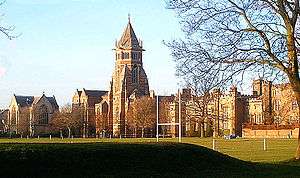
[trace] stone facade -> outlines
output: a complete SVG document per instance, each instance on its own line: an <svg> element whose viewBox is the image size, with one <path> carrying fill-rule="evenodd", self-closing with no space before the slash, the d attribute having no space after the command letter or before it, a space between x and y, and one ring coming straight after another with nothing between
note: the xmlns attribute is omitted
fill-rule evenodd
<svg viewBox="0 0 300 178"><path fill-rule="evenodd" d="M272 82L258 79L253 81L253 95L243 95L239 92L238 92L236 87L231 87L228 94L215 90L208 94L207 108L204 107L203 96L193 96L185 103L187 119L185 123L187 135L193 136L194 135L201 130L208 132L209 128L213 129L215 134L224 135L233 134L241 136L243 132L251 135L255 135L254 133L249 131L245 132L245 129L252 128L253 125L257 126L261 126L262 130L267 129L263 126L269 125L284 126L293 126L298 127L299 121L299 112L297 103L295 99L291 88L289 84L272 84ZM271 128L282 135L283 129L278 130ZM270 130L269 137L273 135ZM201 113L206 111L206 114ZM258 130L256 133L260 133Z"/></svg>
<svg viewBox="0 0 300 178"><path fill-rule="evenodd" d="M129 20L120 40L116 43L115 48L115 67L112 78L111 84L110 97L111 115L113 123L112 127L112 131L114 136L118 136L124 134L125 130L125 123L126 113L131 99L142 96L149 96L149 88L147 76L145 71L143 67L143 50L142 41L138 40L132 27L130 20Z"/></svg>
<svg viewBox="0 0 300 178"><path fill-rule="evenodd" d="M219 136L232 134L242 136L243 125L261 125L276 124L278 125L299 123L299 111L291 90L288 84L279 84L275 85L271 82L258 79L253 81L253 94L249 95L244 95L237 91L237 87L232 86L228 92L221 91L216 89L208 93L204 96L197 96L192 93L191 89L183 89L181 92L181 111L179 111L179 95L163 96L159 96L159 102L168 106L164 108L170 113L162 118L163 122L178 123L179 113L181 113L182 127L182 135L191 136ZM94 90L87 90L77 91L73 97L72 104L73 108L82 108L84 123L83 136L91 136L95 133L109 135L117 137L125 135L126 129L126 116L130 103L142 96L146 96L155 97L154 92L150 93L148 81L146 73L143 67L143 50L142 41L136 38L130 19L120 39L115 44L115 65L110 86L109 91ZM173 136L178 135L178 130L177 126L167 126L164 131Z"/></svg>
<svg viewBox="0 0 300 178"><path fill-rule="evenodd" d="M131 24L130 19L119 41L116 41L115 48L115 65L109 91L98 91L101 92L93 96L89 95L86 90L80 91L76 91L73 97L72 104L73 108L83 108L84 112L83 118L86 123L83 130L85 136L92 136L92 134L98 134L103 133L118 137L124 135L125 133L126 114L130 104L130 102L141 96L149 96L149 88L147 76L143 66L143 50L142 41L137 38Z"/></svg>
<svg viewBox="0 0 300 178"><path fill-rule="evenodd" d="M252 98L248 102L248 110L247 123L251 124L260 125L272 124L283 125L291 125L299 123L299 111L297 103L292 90L289 84L285 83L286 84L272 84L270 81L256 80L253 83L253 94Z"/></svg>
<svg viewBox="0 0 300 178"><path fill-rule="evenodd" d="M39 97L31 96L25 96L13 95L9 108L7 123L9 132L15 132L16 134L27 135L32 136L52 132L49 124L54 113L54 112L59 111L59 107L54 96L52 97L48 97L43 94L43 95Z"/></svg>
<svg viewBox="0 0 300 178"><path fill-rule="evenodd" d="M86 90L84 87L83 90L76 90L75 94L73 95L72 102L72 110L80 110L78 111L82 113L83 124L82 133L83 137L87 137L95 135L96 129L96 121L95 106L96 104L101 102L107 98L108 96L108 91L96 90Z"/></svg>

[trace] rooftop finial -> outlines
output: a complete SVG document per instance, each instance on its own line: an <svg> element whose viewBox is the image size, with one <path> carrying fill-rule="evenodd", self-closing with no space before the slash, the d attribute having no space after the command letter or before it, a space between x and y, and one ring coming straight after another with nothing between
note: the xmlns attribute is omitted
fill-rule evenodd
<svg viewBox="0 0 300 178"><path fill-rule="evenodd" d="M128 13L128 21L130 24L130 13Z"/></svg>

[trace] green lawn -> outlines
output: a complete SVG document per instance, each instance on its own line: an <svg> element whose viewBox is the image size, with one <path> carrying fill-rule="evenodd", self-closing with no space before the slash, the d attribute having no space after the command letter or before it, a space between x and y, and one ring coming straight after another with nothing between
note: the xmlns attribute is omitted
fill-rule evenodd
<svg viewBox="0 0 300 178"><path fill-rule="evenodd" d="M46 144L26 143L11 144L7 143L0 144L0 171L2 177L94 177L107 176L140 177L144 176L173 177L193 177L274 177L296 177L300 175L300 162L292 162L276 164L262 163L252 163L233 158L227 155L200 146L189 144L182 144L166 142L162 143L137 143L107 142L105 143L79 143L75 144L59 143Z"/></svg>
<svg viewBox="0 0 300 178"><path fill-rule="evenodd" d="M229 140L221 139L216 139L215 146L216 146L216 150L220 152L242 160L256 162L270 162L268 163L283 161L293 158L297 145L297 139L267 139L267 149L265 152L263 149L263 139L233 139ZM108 142L143 143L156 142L156 138L150 138L122 139L94 139L96 138L85 139L79 138L75 139L64 139L52 138L51 140L48 138L32 139L28 139L0 139L0 143L85 143L104 142ZM203 146L212 149L212 138L182 138L182 143L188 143ZM167 142L177 142L177 139L160 139L160 141Z"/></svg>
<svg viewBox="0 0 300 178"><path fill-rule="evenodd" d="M266 143L267 149L265 152L263 149L263 139L233 139L229 140L221 139L217 139L215 143L216 150L220 152L231 156L240 159L247 161L260 162L276 162L288 160L292 158L295 154L297 146L297 139L266 139ZM205 139L195 138L184 138L182 142L198 145L204 146L212 149L212 138Z"/></svg>

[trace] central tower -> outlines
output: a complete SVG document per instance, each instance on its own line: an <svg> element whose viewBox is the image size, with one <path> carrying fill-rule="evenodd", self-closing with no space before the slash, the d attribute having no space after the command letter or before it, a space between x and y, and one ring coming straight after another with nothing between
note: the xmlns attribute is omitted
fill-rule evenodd
<svg viewBox="0 0 300 178"><path fill-rule="evenodd" d="M128 19L128 23L119 41L116 41L115 48L115 67L112 78L110 93L110 108L111 112L110 116L112 120L112 127L113 135L116 136L124 135L126 131L125 127L126 123L126 114L131 100L137 97L149 95L149 88L147 76L143 68L143 50L142 41L137 39L137 38L131 24L130 19Z"/></svg>

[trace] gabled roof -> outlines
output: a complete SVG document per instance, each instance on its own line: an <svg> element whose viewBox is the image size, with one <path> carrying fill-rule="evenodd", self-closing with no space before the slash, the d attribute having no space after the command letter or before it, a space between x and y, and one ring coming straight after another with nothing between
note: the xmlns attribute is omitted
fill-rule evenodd
<svg viewBox="0 0 300 178"><path fill-rule="evenodd" d="M41 97L27 96L25 96L15 95L16 100L17 104L21 106L21 107L30 106L31 106L39 102L40 98L41 99L44 95L48 101L49 101L53 108L58 109L59 107L54 96L52 97L47 97L43 94Z"/></svg>
<svg viewBox="0 0 300 178"><path fill-rule="evenodd" d="M130 19L124 31L120 40L118 41L117 46L119 48L126 49L130 49L143 50L141 45L140 45L130 22Z"/></svg>
<svg viewBox="0 0 300 178"><path fill-rule="evenodd" d="M40 97L34 97L33 104L35 104L39 102L39 101L43 96L43 95Z"/></svg>
<svg viewBox="0 0 300 178"><path fill-rule="evenodd" d="M98 90L89 90L83 89L86 95L90 97L100 97L105 95L109 92L108 91Z"/></svg>
<svg viewBox="0 0 300 178"><path fill-rule="evenodd" d="M52 97L46 97L51 104L53 108L58 109L59 107L56 100L54 96Z"/></svg>
<svg viewBox="0 0 300 178"><path fill-rule="evenodd" d="M25 96L15 95L15 97L17 104L21 106L22 107L26 106L30 106L33 102L34 100L34 96Z"/></svg>
<svg viewBox="0 0 300 178"><path fill-rule="evenodd" d="M82 91L81 91L77 89L76 88L76 92L78 95L80 97L82 93Z"/></svg>

